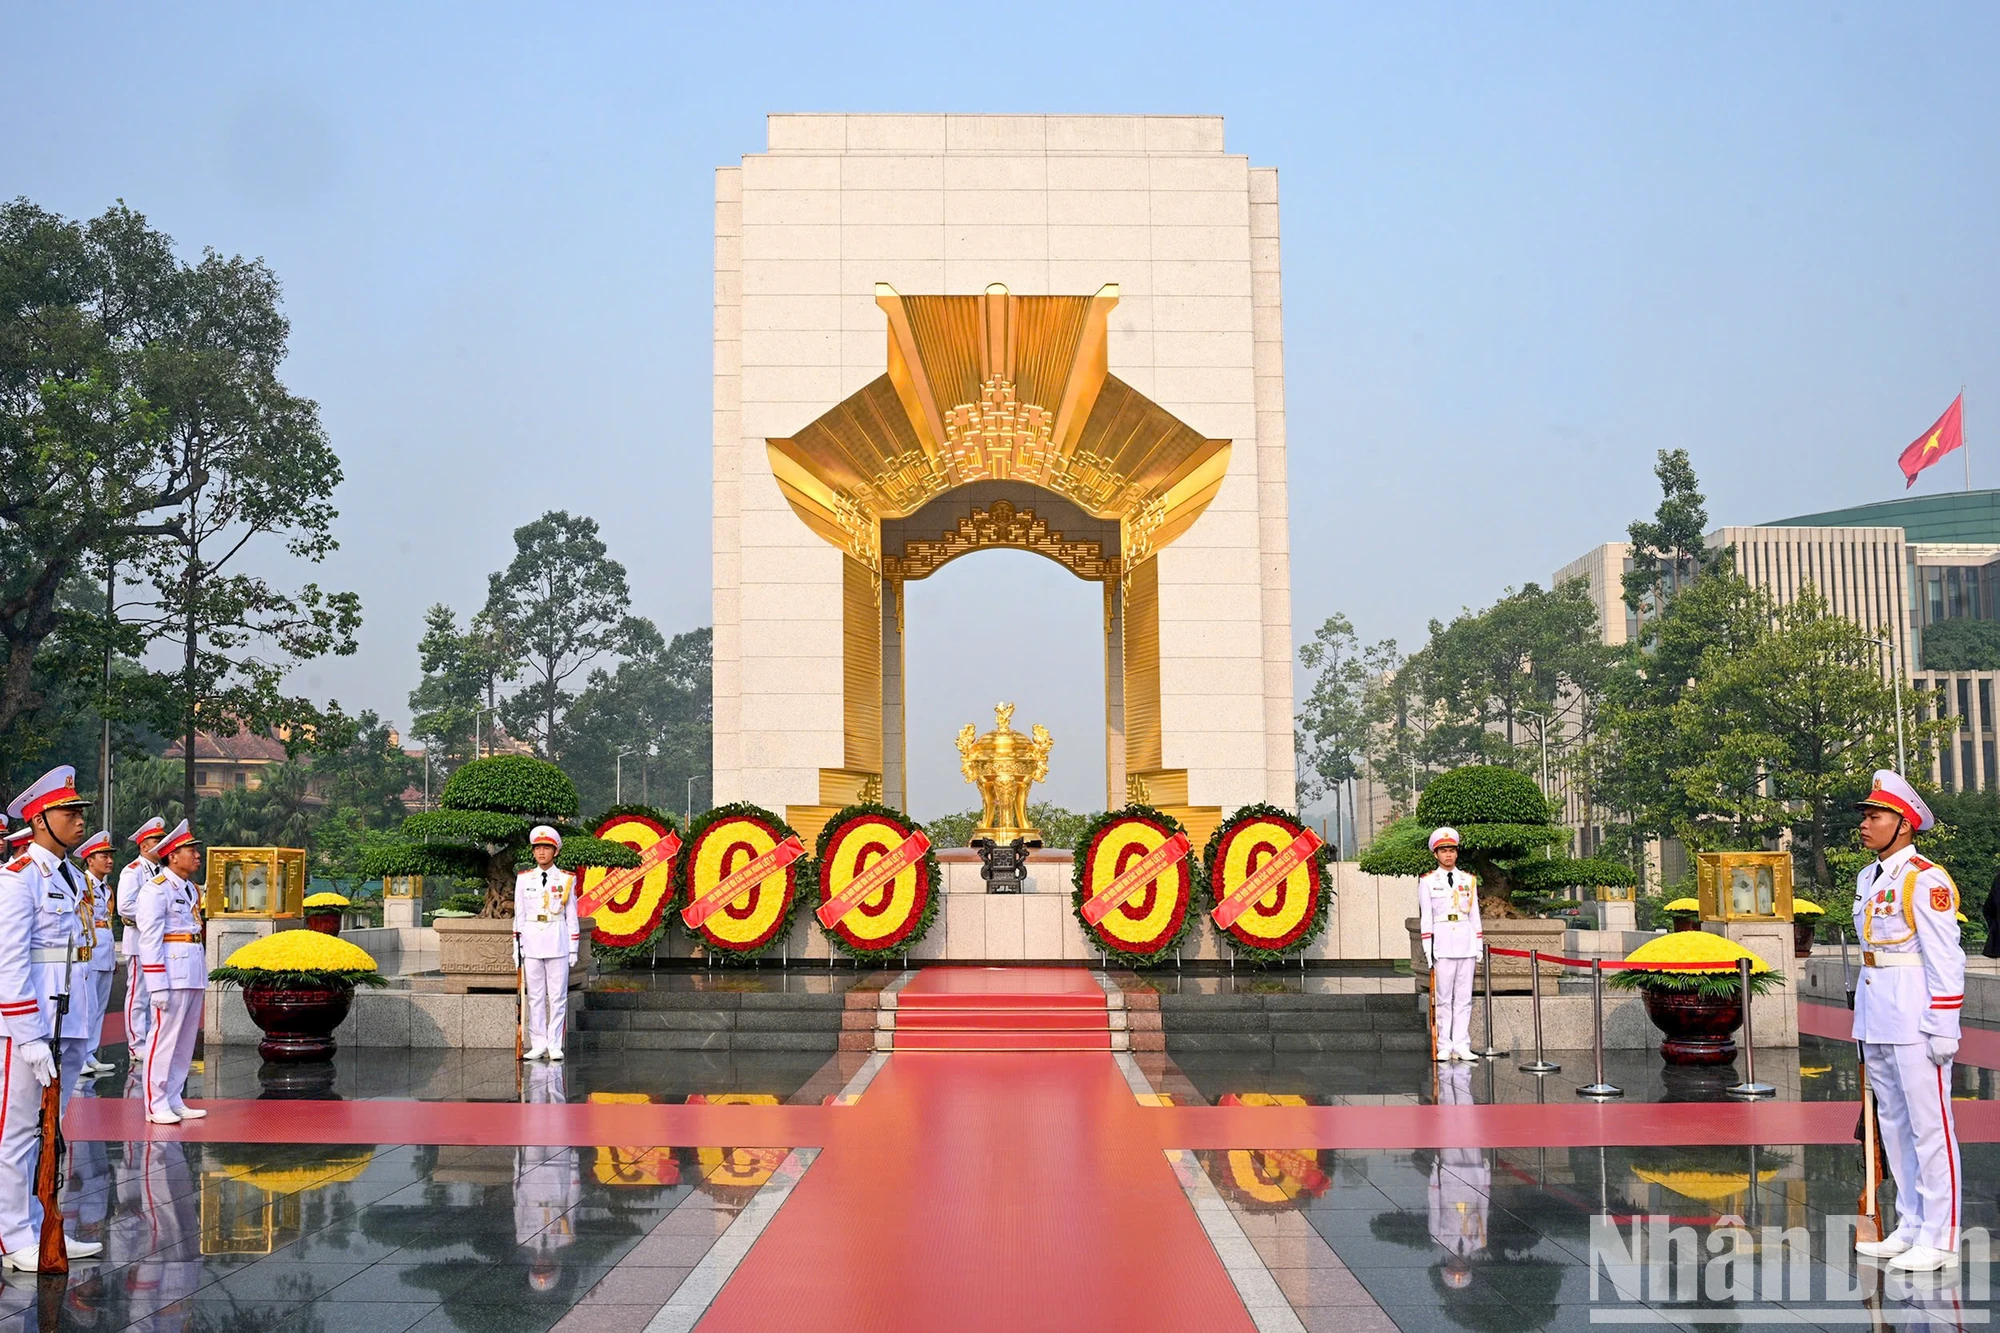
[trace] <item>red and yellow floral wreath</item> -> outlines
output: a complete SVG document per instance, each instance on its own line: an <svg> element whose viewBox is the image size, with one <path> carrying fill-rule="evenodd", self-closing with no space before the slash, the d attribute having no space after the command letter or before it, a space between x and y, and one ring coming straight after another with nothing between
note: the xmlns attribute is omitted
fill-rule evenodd
<svg viewBox="0 0 2000 1333"><path fill-rule="evenodd" d="M1304 951L1325 928L1331 894L1326 882L1326 867L1332 848L1323 845L1315 849L1229 926L1218 930L1237 954L1253 961L1270 961ZM1235 811L1211 836L1204 857L1210 912L1263 865L1309 831L1291 813L1267 804L1252 804Z"/></svg>
<svg viewBox="0 0 2000 1333"><path fill-rule="evenodd" d="M766 809L744 802L714 808L695 817L675 864L676 901L682 906L681 923L686 926L686 908L721 886L730 874L757 858L777 851L785 842L799 837L781 817ZM800 896L811 888L814 875L810 856L800 855L742 891L688 931L705 947L726 958L751 959L769 951L787 934Z"/></svg>
<svg viewBox="0 0 2000 1333"><path fill-rule="evenodd" d="M1140 967L1159 962L1177 950L1192 923L1191 911L1198 869L1195 852L1189 851L1092 922L1086 905L1185 832L1175 818L1149 806L1135 804L1099 816L1087 826L1073 854L1073 912L1097 948Z"/></svg>
<svg viewBox="0 0 2000 1333"><path fill-rule="evenodd" d="M923 939L935 920L942 875L933 850L927 844L917 853L910 840L925 830L901 812L876 803L862 803L839 810L822 829L817 842L817 904L823 907L854 885L856 879L885 858L894 858L904 847L911 847L915 858L830 925L820 925L832 946L856 959L877 960L905 953Z"/></svg>
<svg viewBox="0 0 2000 1333"><path fill-rule="evenodd" d="M649 869L643 876L619 890L594 911L593 941L604 946L625 948L643 944L658 931L675 895L675 865L671 863ZM606 815L592 831L595 837L625 845L642 856L673 831L669 822L652 814L620 808ZM588 867L580 873L579 894L587 896L614 871L604 867Z"/></svg>

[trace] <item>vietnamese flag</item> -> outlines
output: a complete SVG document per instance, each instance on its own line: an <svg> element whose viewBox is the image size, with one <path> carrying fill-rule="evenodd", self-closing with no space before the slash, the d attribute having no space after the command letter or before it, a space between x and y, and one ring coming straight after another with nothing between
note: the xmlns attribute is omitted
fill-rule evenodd
<svg viewBox="0 0 2000 1333"><path fill-rule="evenodd" d="M1898 463L1906 478L1906 489L1913 485L1919 473L1963 445L1962 422L1962 392L1932 427L1903 451Z"/></svg>

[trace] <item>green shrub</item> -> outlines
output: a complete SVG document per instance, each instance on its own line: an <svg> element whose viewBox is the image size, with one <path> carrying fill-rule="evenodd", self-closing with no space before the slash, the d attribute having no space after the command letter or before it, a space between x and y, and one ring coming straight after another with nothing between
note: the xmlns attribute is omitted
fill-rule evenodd
<svg viewBox="0 0 2000 1333"><path fill-rule="evenodd" d="M579 798L573 781L554 764L525 755L505 755L473 760L459 767L446 782L439 803L444 810L497 812L544 819L570 819L578 813Z"/></svg>
<svg viewBox="0 0 2000 1333"><path fill-rule="evenodd" d="M1462 767L1432 778L1421 794L1416 807L1417 820L1427 830L1446 825L1483 824L1547 825L1552 820L1552 809L1532 778L1517 770L1501 766L1477 765Z"/></svg>

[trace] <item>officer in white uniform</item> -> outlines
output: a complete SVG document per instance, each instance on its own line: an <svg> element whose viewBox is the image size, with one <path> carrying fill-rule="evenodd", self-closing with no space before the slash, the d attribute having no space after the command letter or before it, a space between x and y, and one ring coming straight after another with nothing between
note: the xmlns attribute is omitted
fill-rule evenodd
<svg viewBox="0 0 2000 1333"><path fill-rule="evenodd" d="M134 914L141 887L159 871L158 863L153 854L166 831L164 820L153 816L131 834L130 841L138 848L138 856L122 870L117 885L116 910L123 927L120 951L127 960L127 984L124 1010L128 1051L133 1068L140 1067L151 1030L151 1009L137 951L137 926Z"/></svg>
<svg viewBox="0 0 2000 1333"><path fill-rule="evenodd" d="M74 789L74 767L64 765L44 775L9 804L7 816L26 822L34 839L0 871L0 1025L6 1032L0 1059L0 1265L22 1272L37 1272L41 1209L32 1189L40 1150L39 1119L41 1090L59 1076L57 1058L50 1045L56 996L65 968L72 966L80 926L73 912L82 887L64 858L84 840L84 799ZM101 1245L65 1237L71 1259L99 1254ZM81 1038L72 1044L80 1062Z"/></svg>
<svg viewBox="0 0 2000 1333"><path fill-rule="evenodd" d="M1460 838L1455 828L1440 827L1429 836L1428 845L1440 867L1419 879L1418 900L1421 940L1427 964L1431 967L1436 1030L1434 1058L1439 1062L1474 1059L1469 1042L1473 974L1484 944L1475 877L1456 869Z"/></svg>
<svg viewBox="0 0 2000 1333"><path fill-rule="evenodd" d="M95 834L76 850L75 857L84 867L87 912L83 916L86 946L90 952L82 972L88 988L82 992L83 1014L88 1032L81 1072L88 1078L112 1072L115 1067L99 1055L104 1016L108 1007L116 965L115 948L111 922L113 836L108 829Z"/></svg>
<svg viewBox="0 0 2000 1333"><path fill-rule="evenodd" d="M527 1041L523 1059L563 1060L569 969L577 960L580 941L574 877L553 864L562 842L556 829L543 824L531 830L530 843L535 864L517 875L514 903L514 939L516 963L523 969L527 1012Z"/></svg>
<svg viewBox="0 0 2000 1333"><path fill-rule="evenodd" d="M1956 918L1960 897L1947 872L1915 851L1913 837L1936 822L1926 804L1899 773L1878 770L1869 796L1861 802L1861 840L1879 859L1859 872L1852 919L1862 947L1862 977L1856 993L1852 1036L1861 1046L1877 1108L1882 1144L1896 1187L1897 1227L1883 1240L1857 1243L1856 1250L1903 1271L1932 1271L1958 1263L1962 1170L1950 1098L1965 984L1965 959Z"/></svg>
<svg viewBox="0 0 2000 1333"><path fill-rule="evenodd" d="M167 1125L205 1116L207 1111L186 1105L184 1090L200 1025L207 977L198 889L192 881L200 865L200 849L185 819L163 838L156 849L162 868L141 888L135 910L139 934L138 953L152 1011L153 1032L144 1063L147 1121Z"/></svg>

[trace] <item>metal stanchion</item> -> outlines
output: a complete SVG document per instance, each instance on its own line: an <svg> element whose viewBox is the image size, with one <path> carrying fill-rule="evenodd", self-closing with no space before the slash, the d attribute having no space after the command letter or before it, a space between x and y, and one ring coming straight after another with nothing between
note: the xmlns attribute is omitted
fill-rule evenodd
<svg viewBox="0 0 2000 1333"><path fill-rule="evenodd" d="M1745 1057L1745 1079L1725 1090L1730 1096L1745 1098L1774 1097L1776 1089L1773 1085L1757 1081L1754 1064L1754 1028L1752 1019L1751 960L1747 957L1738 958L1739 991L1743 1009L1743 1049Z"/></svg>
<svg viewBox="0 0 2000 1333"><path fill-rule="evenodd" d="M1476 1053L1479 1057L1490 1060L1504 1057L1511 1052L1496 1046L1495 1041L1493 985L1491 971L1491 949L1482 942L1482 970L1485 993L1484 1008L1485 1036L1486 1042L1485 1047Z"/></svg>
<svg viewBox="0 0 2000 1333"><path fill-rule="evenodd" d="M1623 1096L1623 1090L1609 1083L1605 1078L1602 1000L1602 959L1592 959L1594 1082L1577 1089L1578 1095L1594 1099L1609 1099Z"/></svg>
<svg viewBox="0 0 2000 1333"><path fill-rule="evenodd" d="M1533 1061L1518 1066L1521 1071L1541 1075L1560 1071L1561 1065L1546 1060L1543 1048L1543 1031L1541 1001L1539 986L1539 949L1530 949L1531 1008L1535 1047L1535 1057Z"/></svg>

